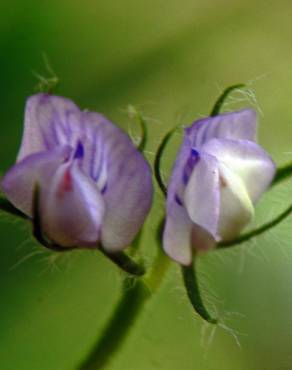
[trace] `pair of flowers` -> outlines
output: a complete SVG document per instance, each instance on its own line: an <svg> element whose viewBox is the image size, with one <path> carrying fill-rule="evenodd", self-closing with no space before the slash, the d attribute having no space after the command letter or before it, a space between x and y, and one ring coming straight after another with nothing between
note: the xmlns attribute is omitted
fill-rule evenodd
<svg viewBox="0 0 292 370"><path fill-rule="evenodd" d="M34 197L36 186L39 190L39 212L41 228L48 239L62 248L84 247L95 248L100 246L109 253L115 253L130 245L142 226L151 207L153 191L150 166L125 133L100 114L80 110L73 102L65 98L44 94L38 94L28 99L25 111L24 133L16 164L7 172L2 181L2 190L13 204L29 217L34 217ZM185 136L174 165L167 192L167 208L162 247L171 258L183 265L191 265L194 250L207 250L215 246L217 242L232 240L253 217L255 203L270 184L275 174L275 164L268 155L256 142L256 113L252 110L247 109L237 112L223 114L199 120L185 130Z"/></svg>

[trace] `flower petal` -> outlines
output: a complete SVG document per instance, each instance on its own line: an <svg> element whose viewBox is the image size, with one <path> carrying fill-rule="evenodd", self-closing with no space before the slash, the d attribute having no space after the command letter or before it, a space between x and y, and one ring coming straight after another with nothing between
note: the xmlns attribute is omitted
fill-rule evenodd
<svg viewBox="0 0 292 370"><path fill-rule="evenodd" d="M152 195L153 191L150 167L139 151L135 147L129 138L124 132L102 116L95 113L84 113L87 122L92 126L98 127L98 136L102 145L101 150L93 160L94 176L103 194L106 206L106 211L101 232L101 238L104 248L111 252L117 251L127 246L131 243L141 227L150 208L152 201ZM100 157L100 164L98 157Z"/></svg>
<svg viewBox="0 0 292 370"><path fill-rule="evenodd" d="M217 241L214 236L205 229L197 224L193 224L191 238L191 244L193 248L194 249L198 252L203 252L209 250L214 247L215 247Z"/></svg>
<svg viewBox="0 0 292 370"><path fill-rule="evenodd" d="M188 214L193 223L199 226L212 235L215 240L217 237L217 233L220 207L219 180L219 164L215 157L201 152L199 160L194 168L184 193L184 204ZM197 245L196 248L201 249L205 249L205 245Z"/></svg>
<svg viewBox="0 0 292 370"><path fill-rule="evenodd" d="M240 177L243 182L250 197L253 203L256 202L261 195L269 186L275 174L275 164L267 153L257 144L246 140L241 140L213 139L203 146L202 150L216 157L220 163L224 163L227 167Z"/></svg>
<svg viewBox="0 0 292 370"><path fill-rule="evenodd" d="M36 182L41 183L44 179L43 173L49 178L53 175L57 168L59 166L69 158L71 151L68 146L63 146L55 149L55 150L48 152L43 152L32 154L16 164L7 172L2 181L1 186L3 191L7 197L15 206L26 214L31 216L33 190Z"/></svg>
<svg viewBox="0 0 292 370"><path fill-rule="evenodd" d="M257 122L256 111L249 109L245 109L237 112L226 113L211 117L204 118L193 123L193 125L186 130L192 142L192 146L200 150L201 146L213 138L237 139L242 139L252 141L256 141Z"/></svg>
<svg viewBox="0 0 292 370"><path fill-rule="evenodd" d="M172 259L183 265L190 265L192 261L192 247L191 243L192 233L193 224L188 216L186 211L184 207L179 205L174 204L168 211L163 235L163 248L168 256Z"/></svg>
<svg viewBox="0 0 292 370"><path fill-rule="evenodd" d="M64 145L70 145L74 147L74 143L78 140L79 134L80 111L78 107L70 100L62 97L54 96L47 94L38 94L28 98L25 110L25 117L23 137L17 160L20 161L25 157L33 153L47 150L51 150L57 146Z"/></svg>
<svg viewBox="0 0 292 370"><path fill-rule="evenodd" d="M51 181L41 188L41 199L40 206L42 227L48 237L53 241L63 246L98 246L98 241L100 234L100 230L105 210L105 206L103 198L94 181L84 174L76 160L72 162L66 163L59 167Z"/></svg>
<svg viewBox="0 0 292 370"><path fill-rule="evenodd" d="M185 168L191 156L191 142L188 136L185 133L184 138L183 143L182 143L176 158L176 160L172 169L172 173L168 184L167 197L167 208L171 208L173 204L178 202L181 203L184 190L188 179L184 179L184 174Z"/></svg>
<svg viewBox="0 0 292 370"><path fill-rule="evenodd" d="M230 240L236 237L252 218L254 213L254 208L245 186L240 177L228 167L221 163L220 164L220 180L221 184L220 201L220 212L218 232L220 236L221 240Z"/></svg>

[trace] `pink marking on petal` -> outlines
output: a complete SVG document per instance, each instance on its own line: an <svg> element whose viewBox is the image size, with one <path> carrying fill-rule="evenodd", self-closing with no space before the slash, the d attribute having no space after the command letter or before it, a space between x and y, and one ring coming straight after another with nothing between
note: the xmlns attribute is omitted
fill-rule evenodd
<svg viewBox="0 0 292 370"><path fill-rule="evenodd" d="M220 175L219 178L220 184L222 188L227 187L227 183L225 179Z"/></svg>
<svg viewBox="0 0 292 370"><path fill-rule="evenodd" d="M73 184L72 177L69 166L64 173L64 175L62 180L60 183L58 191L58 196L61 197L63 196L65 192L69 192L73 190Z"/></svg>

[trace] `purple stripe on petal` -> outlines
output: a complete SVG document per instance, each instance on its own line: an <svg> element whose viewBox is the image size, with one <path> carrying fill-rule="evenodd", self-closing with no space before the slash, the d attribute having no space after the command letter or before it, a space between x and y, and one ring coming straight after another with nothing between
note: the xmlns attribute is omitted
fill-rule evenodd
<svg viewBox="0 0 292 370"><path fill-rule="evenodd" d="M51 123L51 130L53 137L54 140L56 145L59 145L60 143L59 138L57 132L56 124L57 124L55 119L53 119Z"/></svg>
<svg viewBox="0 0 292 370"><path fill-rule="evenodd" d="M97 141L98 129L95 129L93 136L93 142L91 151L90 164L90 170L89 168L90 176L94 179L95 179L94 172L94 167L96 159L97 153Z"/></svg>
<svg viewBox="0 0 292 370"><path fill-rule="evenodd" d="M98 181L101 173L102 172L104 157L104 148L102 143L100 142L99 141L100 146L98 152L99 153L98 158L98 166L94 174L94 177L95 181Z"/></svg>
<svg viewBox="0 0 292 370"><path fill-rule="evenodd" d="M77 145L74 155L74 159L82 159L84 156L84 147L81 141L79 140L77 144Z"/></svg>
<svg viewBox="0 0 292 370"><path fill-rule="evenodd" d="M183 205L182 201L178 195L179 194L175 194L175 200L178 205L182 206Z"/></svg>
<svg viewBox="0 0 292 370"><path fill-rule="evenodd" d="M200 144L206 141L208 137L208 134L210 130L210 125L205 125L205 127L203 128L201 141Z"/></svg>
<svg viewBox="0 0 292 370"><path fill-rule="evenodd" d="M78 107L68 99L50 95L38 94L27 100L25 116L24 132L21 146L18 156L18 160L24 160L33 154L38 156L41 151L45 152L45 160L33 160L29 166L31 170L29 175L26 164L15 168L3 185L12 183L10 197L15 203L19 203L19 207L30 212L34 181L37 175L41 178L41 186L45 195L41 200L42 210L41 214L45 221L44 229L48 237L66 246L92 244L96 245L100 235L103 247L109 251L117 251L126 247L132 242L140 229L150 208L152 200L152 183L151 170L148 164L125 133L100 114L80 111ZM70 157L66 154L69 163L64 163L64 157L53 167L54 173L48 173L46 164L43 172L43 161L47 161L46 156L64 144L67 144ZM62 203L58 197L59 191L63 185L70 190L62 193ZM73 160L82 158L82 163ZM36 173L35 168L40 169L40 174Z"/></svg>
<svg viewBox="0 0 292 370"><path fill-rule="evenodd" d="M106 183L103 187L101 191L102 194L105 194L106 190L107 190L108 184Z"/></svg>
<svg viewBox="0 0 292 370"><path fill-rule="evenodd" d="M199 153L196 149L192 148L191 151L191 153L184 168L183 172L183 176L182 180L185 185L187 184L190 176L192 172L194 167L197 163L198 162L200 157Z"/></svg>
<svg viewBox="0 0 292 370"><path fill-rule="evenodd" d="M44 144L46 150L52 149L51 148L51 146L49 141L47 135L45 135L43 131L45 131L41 128L40 127L40 131L42 135L41 134L43 144Z"/></svg>
<svg viewBox="0 0 292 370"><path fill-rule="evenodd" d="M27 99L25 114L24 130L20 149L18 155L18 161L31 154L45 150L52 149L59 145L72 145L67 136L67 128L69 127L66 116L66 111L72 111L72 119L77 123L76 130L80 130L78 123L80 122L80 111L74 103L68 99L47 94L37 94Z"/></svg>

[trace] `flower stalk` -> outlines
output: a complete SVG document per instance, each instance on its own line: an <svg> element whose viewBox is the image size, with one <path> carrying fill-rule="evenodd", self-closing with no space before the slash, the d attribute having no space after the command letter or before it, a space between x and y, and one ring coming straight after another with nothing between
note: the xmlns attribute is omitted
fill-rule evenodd
<svg viewBox="0 0 292 370"><path fill-rule="evenodd" d="M110 253L105 250L102 248L100 248L100 251L109 259L115 264L122 270L127 273L131 275L139 277L144 275L145 273L145 269L143 265L137 263L129 257L126 253L120 252Z"/></svg>
<svg viewBox="0 0 292 370"><path fill-rule="evenodd" d="M292 174L292 164L290 161L289 163L277 168L277 170L271 186L277 185L284 180L288 179Z"/></svg>
<svg viewBox="0 0 292 370"><path fill-rule="evenodd" d="M113 356L119 349L122 345L123 341L138 318L142 307L151 296L149 291L142 280L128 277L123 281L122 294L112 314L92 350L83 362L78 366L76 370L99 370L104 368L109 363Z"/></svg>
<svg viewBox="0 0 292 370"><path fill-rule="evenodd" d="M6 199L6 198L1 196L0 199L0 211L2 211L13 216L15 216L22 219L28 219L27 215L26 215L18 209L12 205L13 204Z"/></svg>
<svg viewBox="0 0 292 370"><path fill-rule="evenodd" d="M154 172L155 178L159 187L161 191L166 198L167 195L167 187L165 183L164 182L161 171L161 161L166 147L169 141L173 135L176 131L178 127L177 126L173 128L163 137L163 138L157 150L154 162Z"/></svg>
<svg viewBox="0 0 292 370"><path fill-rule="evenodd" d="M121 296L110 318L106 324L99 338L88 355L77 368L76 370L99 370L104 369L121 347L124 339L126 339L142 311L142 309L148 301L158 289L169 266L170 261L160 249L152 267L146 275L142 278L127 277L123 283Z"/></svg>
<svg viewBox="0 0 292 370"><path fill-rule="evenodd" d="M248 241L255 237L256 237L266 232L272 228L276 226L285 219L292 214L292 205L289 205L287 208L276 217L270 221L255 229L242 235L235 239L230 241L219 242L216 247L222 249L227 248L236 246Z"/></svg>
<svg viewBox="0 0 292 370"><path fill-rule="evenodd" d="M192 265L188 266L182 266L182 274L184 283L189 300L196 313L200 315L204 320L211 324L218 324L218 319L212 317L207 310L204 304L200 293L199 284L197 279L196 264L196 259L195 257Z"/></svg>

